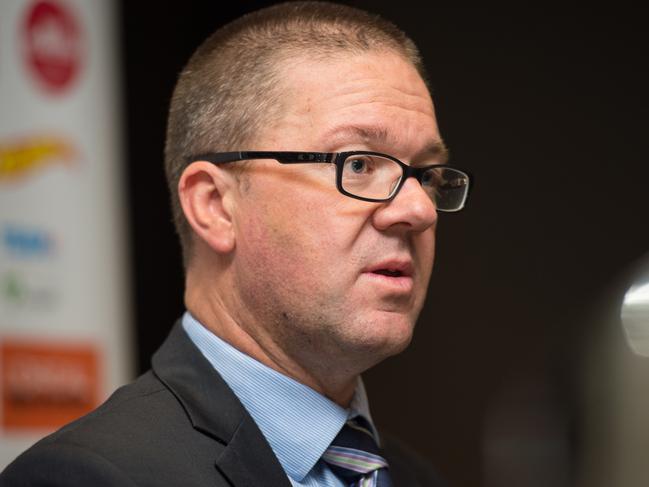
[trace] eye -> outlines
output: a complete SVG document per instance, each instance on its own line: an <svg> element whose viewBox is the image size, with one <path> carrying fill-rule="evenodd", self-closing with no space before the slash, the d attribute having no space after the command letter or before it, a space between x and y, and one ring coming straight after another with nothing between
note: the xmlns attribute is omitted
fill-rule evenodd
<svg viewBox="0 0 649 487"><path fill-rule="evenodd" d="M436 169L432 169L424 172L421 177L421 182L422 186L427 187L438 187L440 184L440 175L434 170Z"/></svg>
<svg viewBox="0 0 649 487"><path fill-rule="evenodd" d="M364 156L357 156L347 160L346 165L348 170L356 174L366 174L372 171L373 167L371 158Z"/></svg>

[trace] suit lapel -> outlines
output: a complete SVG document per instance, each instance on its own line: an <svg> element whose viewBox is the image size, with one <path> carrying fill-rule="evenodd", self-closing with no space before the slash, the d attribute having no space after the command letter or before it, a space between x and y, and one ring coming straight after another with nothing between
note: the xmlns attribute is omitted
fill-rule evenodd
<svg viewBox="0 0 649 487"><path fill-rule="evenodd" d="M153 371L178 399L185 409L194 428L222 443L224 448L215 460L216 467L237 487L255 487L261 485L271 485L279 487L290 487L289 480L261 431L230 388L190 340L178 321L167 339L153 357L152 362Z"/></svg>
<svg viewBox="0 0 649 487"><path fill-rule="evenodd" d="M283 487L290 487L291 485L286 474L277 460L265 439L252 419L242 421L224 452L216 461L217 468L237 487L242 486L258 487L264 485ZM259 455L259 452L266 450L268 454Z"/></svg>

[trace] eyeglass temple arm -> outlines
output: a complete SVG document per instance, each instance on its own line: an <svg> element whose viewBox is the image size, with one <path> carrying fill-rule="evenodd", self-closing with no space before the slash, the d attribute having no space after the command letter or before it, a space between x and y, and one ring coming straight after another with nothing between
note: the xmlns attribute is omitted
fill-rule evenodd
<svg viewBox="0 0 649 487"><path fill-rule="evenodd" d="M336 153L304 152L293 152L253 151L241 151L239 152L209 153L196 156L191 158L194 161L202 160L217 164L234 162L252 159L274 159L281 163L312 163L333 162Z"/></svg>

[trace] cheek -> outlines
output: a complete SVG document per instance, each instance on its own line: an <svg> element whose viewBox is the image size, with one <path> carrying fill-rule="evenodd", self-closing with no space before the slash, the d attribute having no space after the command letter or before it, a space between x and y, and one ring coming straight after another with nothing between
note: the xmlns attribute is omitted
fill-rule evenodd
<svg viewBox="0 0 649 487"><path fill-rule="evenodd" d="M424 260L423 264L427 269L429 275L432 269L435 255L435 229L431 229L421 235L422 242L420 242L421 250L420 252Z"/></svg>
<svg viewBox="0 0 649 487"><path fill-rule="evenodd" d="M432 273L435 254L435 235L434 230L432 230L421 235L419 240L416 244L416 257L419 261L418 266L421 270L420 277L422 293L421 300L425 300L426 293Z"/></svg>
<svg viewBox="0 0 649 487"><path fill-rule="evenodd" d="M247 272L243 265L258 269L258 278L299 294L309 293L334 299L337 290L349 284L354 264L352 257L359 233L367 216L353 210L353 200L342 199L334 188L329 191L309 189L301 192L299 184L292 184L289 188L279 184L258 184L253 186L245 199L245 206L239 214L242 218L238 227L237 258L241 258L241 272Z"/></svg>
<svg viewBox="0 0 649 487"><path fill-rule="evenodd" d="M323 258L326 253L323 249L324 244L319 236L314 222L304 216L310 211L306 208L298 211L288 211L284 205L295 205L295 201L285 202L281 205L267 205L248 212L248 216L241 226L237 246L237 258L241 260L241 271L245 273L247 269L257 269L257 280L269 283L278 287L275 291L282 289L312 289L317 286L315 282L322 268L326 268Z"/></svg>

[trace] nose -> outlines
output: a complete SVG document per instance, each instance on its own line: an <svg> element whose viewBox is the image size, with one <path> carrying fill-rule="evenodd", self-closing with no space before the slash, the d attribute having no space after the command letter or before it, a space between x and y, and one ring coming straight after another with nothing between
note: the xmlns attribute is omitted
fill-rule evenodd
<svg viewBox="0 0 649 487"><path fill-rule="evenodd" d="M373 215L373 223L376 228L380 230L385 230L396 225L403 227L409 231L416 232L423 232L435 224L437 220L437 211L434 203L418 182L414 177L410 177L403 184L398 194L390 201L379 206Z"/></svg>

